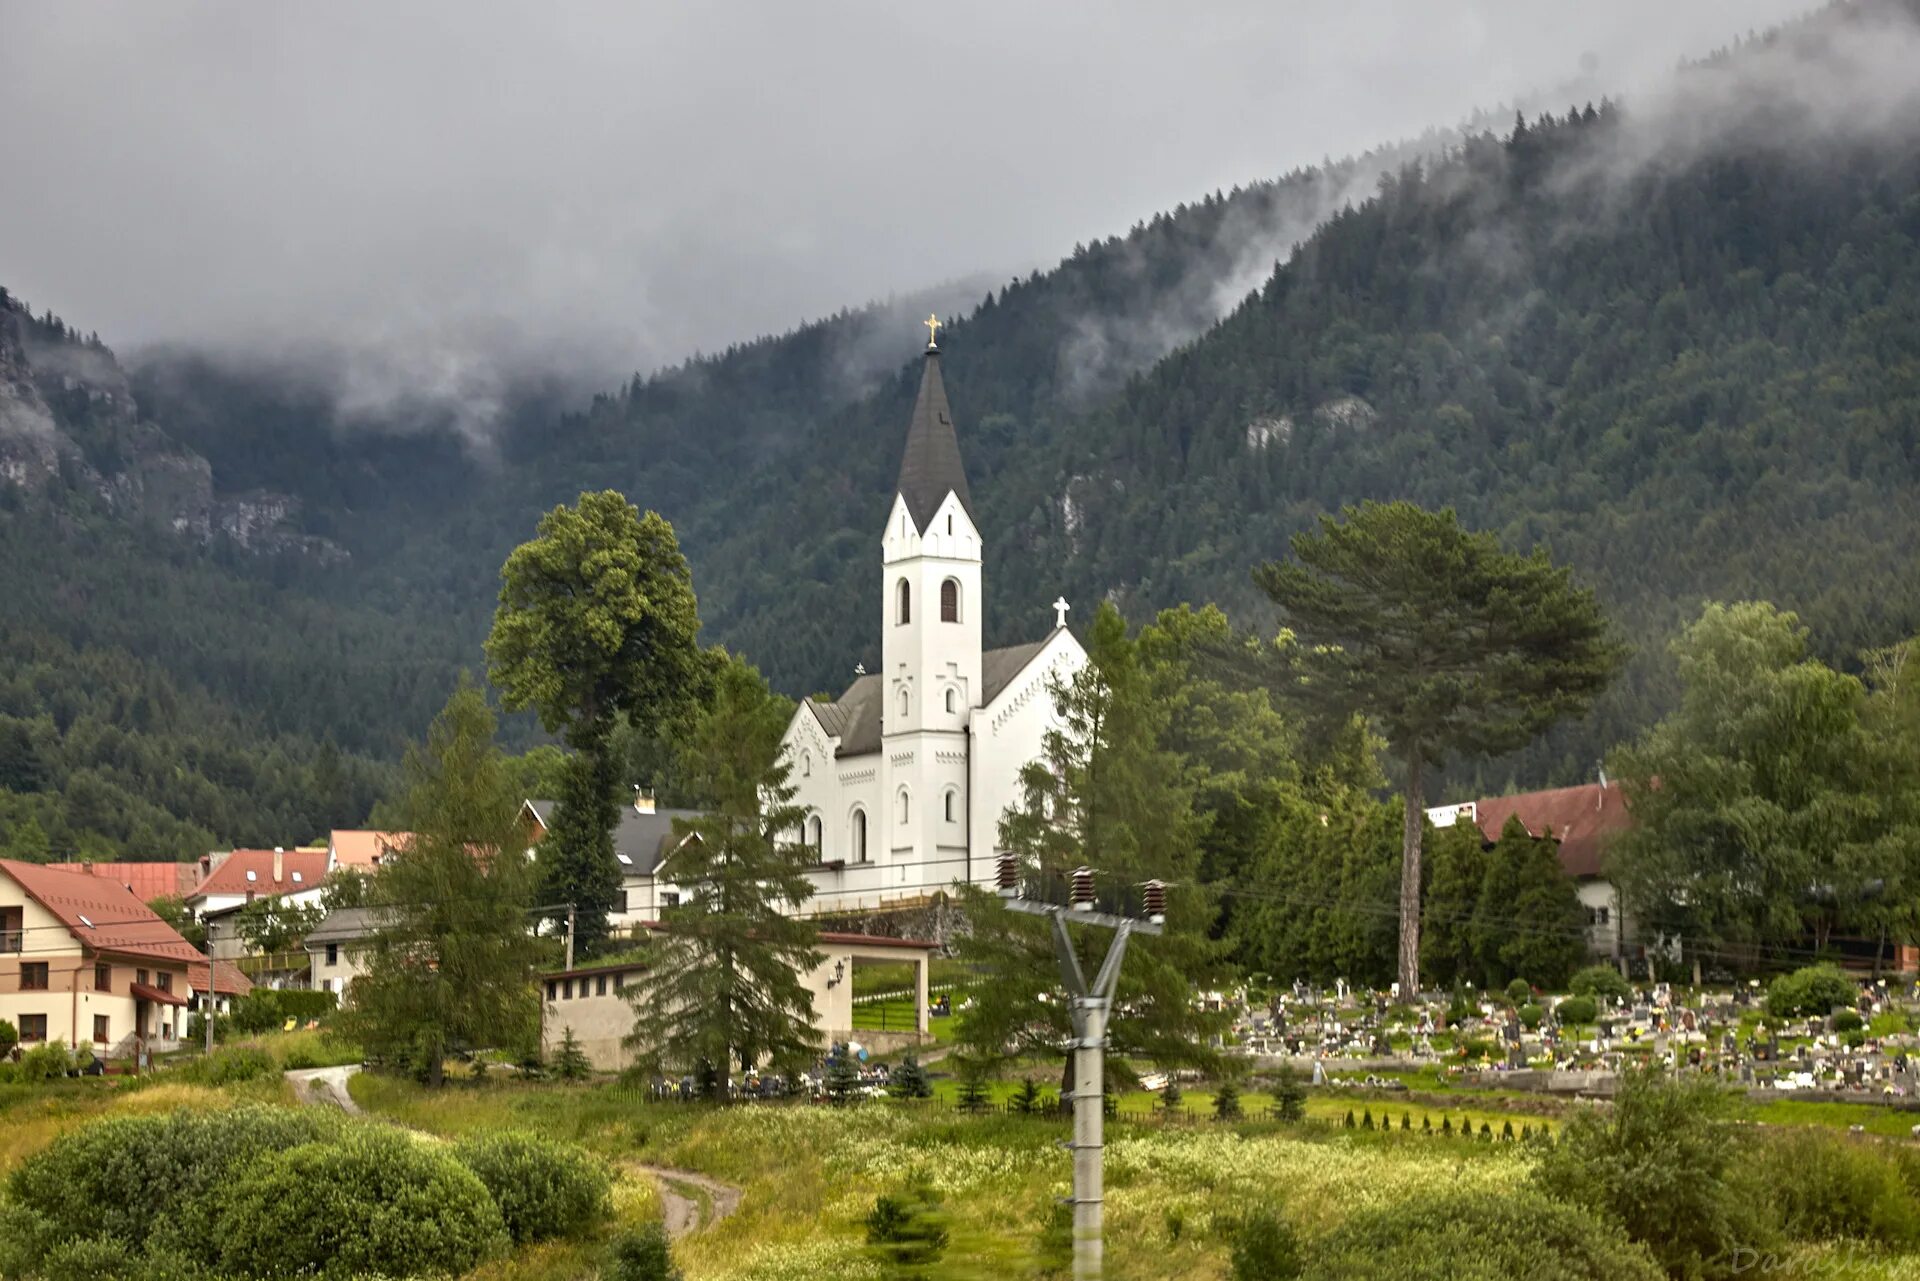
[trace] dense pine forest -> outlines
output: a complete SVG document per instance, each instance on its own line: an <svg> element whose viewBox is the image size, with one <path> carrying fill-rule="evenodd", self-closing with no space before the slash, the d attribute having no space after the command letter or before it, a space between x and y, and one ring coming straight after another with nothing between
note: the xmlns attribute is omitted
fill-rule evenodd
<svg viewBox="0 0 1920 1281"><path fill-rule="evenodd" d="M1666 640L1709 599L1765 598L1799 612L1837 665L1920 629L1920 101L1862 103L1846 93L1863 48L1913 46L1920 4L1881 0L1833 8L1690 69L1657 102L1593 103L1479 132L1447 134L1202 198L989 291L940 334L987 555L988 643L1030 640L1052 621L1047 601L1113 599L1136 624L1180 601L1218 601L1243 629L1269 626L1248 575L1319 514L1368 496L1448 506L1518 550L1544 544L1596 586L1635 660L1592 716L1441 794L1571 781L1674 703ZM479 654L503 559L545 510L587 488L615 488L673 520L693 566L706 638L741 649L789 694L836 688L879 655L877 548L911 395L916 334L901 307L866 307L646 376L569 409L564 387L520 387L482 440L448 417L348 422L309 379L187 352L152 352L127 371L98 339L5 298L0 328L0 848L184 856L222 842L288 844L365 817L400 752Z"/></svg>

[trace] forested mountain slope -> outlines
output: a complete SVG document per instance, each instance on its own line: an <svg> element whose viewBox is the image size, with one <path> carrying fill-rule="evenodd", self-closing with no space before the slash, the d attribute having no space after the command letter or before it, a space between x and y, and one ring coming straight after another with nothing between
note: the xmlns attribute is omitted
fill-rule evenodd
<svg viewBox="0 0 1920 1281"><path fill-rule="evenodd" d="M1920 631L1920 277L1916 0L1860 0L1682 72L1672 93L1525 123L1511 135L1440 136L1182 206L992 291L964 315L939 292L948 383L987 547L988 643L1031 639L1061 590L1083 608L1110 594L1136 619L1178 600L1219 599L1247 627L1265 625L1247 573L1320 513L1369 495L1451 505L1521 548L1544 542L1598 585L1640 658L1592 720L1460 787L1568 781L1665 706L1664 640L1703 596L1766 596L1804 612L1833 658ZM42 821L59 821L63 779L86 768L141 797L144 828L116 815L113 841L302 840L327 806L301 798L320 774L350 822L405 738L419 733L462 665L476 666L502 560L545 510L587 488L616 488L674 520L693 565L707 637L742 649L790 693L839 688L856 662L878 660L878 545L912 392L910 307L867 307L632 381L567 414L563 386L518 387L484 438L434 413L347 422L317 381L284 368L158 352L136 370L118 418L68 389L42 400L72 446L33 485L0 486L6 557L7 716L34 724ZM143 681L171 708L124 763L72 725L128 727ZM178 741L189 783L175 787L163 746ZM149 475L186 479L188 502L162 483L104 483Z"/></svg>

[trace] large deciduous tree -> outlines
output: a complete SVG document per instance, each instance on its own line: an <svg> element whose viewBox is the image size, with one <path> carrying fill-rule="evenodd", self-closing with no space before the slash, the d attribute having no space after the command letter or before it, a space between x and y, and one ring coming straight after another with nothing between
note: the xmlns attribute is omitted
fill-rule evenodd
<svg viewBox="0 0 1920 1281"><path fill-rule="evenodd" d="M537 537L515 549L503 566L500 600L487 646L491 675L508 710L535 709L547 732L559 734L574 752L562 778L558 810L540 853L542 900L575 905L578 953L589 956L604 940L621 879L612 846L621 781L609 739L621 715L643 726L656 722L697 694L712 667L697 647L698 618L690 571L669 523L655 512L642 513L614 490L582 494L574 507L559 506L540 519Z"/></svg>
<svg viewBox="0 0 1920 1281"><path fill-rule="evenodd" d="M794 806L781 741L792 705L770 691L758 671L735 657L719 669L711 705L695 718L680 752L680 779L702 802L705 813L697 820L676 820L671 876L686 892L681 904L664 910L664 930L653 939L648 967L630 994L636 1018L627 1042L643 1064L716 1076L721 1099L729 1096L732 1071L766 1061L779 1070L801 1070L819 1053L812 998L801 977L819 963L814 926L791 915L813 889L805 871L816 855L800 841L801 808Z"/></svg>
<svg viewBox="0 0 1920 1281"><path fill-rule="evenodd" d="M1789 942L1807 933L1823 948L1836 929L1891 924L1878 918L1913 883L1912 762L1902 754L1896 714L1874 726L1864 683L1809 656L1806 630L1794 615L1763 602L1711 604L1673 645L1683 687L1680 706L1636 743L1613 754L1636 822L1617 842L1608 864L1643 929L1680 936L1699 953L1717 948L1743 952Z"/></svg>
<svg viewBox="0 0 1920 1281"><path fill-rule="evenodd" d="M524 854L524 835L501 753L494 743L495 720L481 691L464 681L432 725L426 744L409 752L405 766L406 790L401 809L411 835L366 885L365 900L376 926L365 947L366 973L350 986L343 1029L376 1057L411 1064L430 1084L440 1084L446 1057L486 1047L527 1048L537 1034L538 1000L533 980L538 947L529 930L532 872Z"/></svg>
<svg viewBox="0 0 1920 1281"><path fill-rule="evenodd" d="M1455 755L1494 754L1518 748L1560 718L1586 709L1622 661L1596 598L1539 550L1526 557L1504 551L1490 534L1464 530L1451 509L1433 512L1405 502L1367 502L1294 537L1292 561L1267 563L1253 577L1278 607L1293 635L1281 651L1290 670L1285 689L1292 696L1337 711L1366 713L1405 768L1405 796L1399 905L1398 975L1403 993L1419 989L1421 869L1425 774Z"/></svg>
<svg viewBox="0 0 1920 1281"><path fill-rule="evenodd" d="M1156 879L1173 883L1164 935L1132 940L1122 969L1110 1035L1117 1052L1169 1065L1205 1061L1212 1022L1191 1000L1193 989L1216 973L1223 949L1206 936L1215 908L1197 884L1201 824L1194 811L1194 785L1179 754L1165 747L1171 704L1155 695L1122 618L1110 604L1102 604L1089 631L1087 665L1052 689L1060 724L1046 733L1042 756L1021 771L1022 798L1000 821L1000 840L1030 874L1061 877L1082 865L1096 869L1103 892ZM975 986L959 1038L976 1062L1019 1053L1055 1053L1070 1029L1047 921L1011 912L989 893L966 891L972 932L958 941L958 953L986 978ZM1095 973L1110 939L1101 930L1075 931L1084 972Z"/></svg>

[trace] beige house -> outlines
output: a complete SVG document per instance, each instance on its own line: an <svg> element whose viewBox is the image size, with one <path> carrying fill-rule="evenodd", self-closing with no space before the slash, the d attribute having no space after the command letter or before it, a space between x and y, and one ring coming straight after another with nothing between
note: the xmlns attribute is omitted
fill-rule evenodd
<svg viewBox="0 0 1920 1281"><path fill-rule="evenodd" d="M375 928L372 910L365 908L341 908L331 912L319 926L308 934L304 944L309 960L309 987L343 996L352 980L367 972L361 949Z"/></svg>
<svg viewBox="0 0 1920 1281"><path fill-rule="evenodd" d="M813 996L814 1026L826 1044L854 1039L880 1053L928 1042L928 965L936 943L854 934L821 933L817 945L823 962L801 978ZM616 1071L628 1065L634 1056L621 1043L633 1027L634 1015L625 990L641 981L647 965L631 962L619 965L577 968L542 977L542 1046L549 1056L561 1045L568 1028L597 1070ZM917 1031L856 1031L853 1024L853 970L860 963L894 965L904 962L914 964L918 1014Z"/></svg>
<svg viewBox="0 0 1920 1281"><path fill-rule="evenodd" d="M122 884L108 878L0 859L0 1016L16 1026L23 1048L58 1039L75 1048L87 1044L103 1059L171 1049L184 1037L193 966L206 967L206 958Z"/></svg>

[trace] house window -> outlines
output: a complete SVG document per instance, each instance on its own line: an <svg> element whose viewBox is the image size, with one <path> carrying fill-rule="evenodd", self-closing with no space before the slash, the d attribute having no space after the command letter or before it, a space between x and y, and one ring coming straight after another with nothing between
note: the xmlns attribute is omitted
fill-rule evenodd
<svg viewBox="0 0 1920 1281"><path fill-rule="evenodd" d="M109 1030L109 1017L105 1015L94 1015L93 1020L93 1042L100 1044L105 1044L110 1040Z"/></svg>
<svg viewBox="0 0 1920 1281"><path fill-rule="evenodd" d="M94 972L95 991L106 992L111 991L111 965L104 963L95 963Z"/></svg>
<svg viewBox="0 0 1920 1281"><path fill-rule="evenodd" d="M596 978L595 991L595 996L605 996L607 992L608 979L606 975L601 975Z"/></svg>
<svg viewBox="0 0 1920 1281"><path fill-rule="evenodd" d="M897 794L897 822L903 826L909 823L910 801L908 789L902 787Z"/></svg>
<svg viewBox="0 0 1920 1281"><path fill-rule="evenodd" d="M330 967L339 965L339 945L335 943L327 943L325 953L325 964Z"/></svg>
<svg viewBox="0 0 1920 1281"><path fill-rule="evenodd" d="M49 962L23 962L20 968L20 991L45 991L49 989Z"/></svg>
<svg viewBox="0 0 1920 1281"><path fill-rule="evenodd" d="M551 1002L559 998L559 982L554 980L549 980L546 985L547 991L547 1000Z"/></svg>
<svg viewBox="0 0 1920 1281"><path fill-rule="evenodd" d="M615 992L620 994L624 989L624 973L618 973L613 976L613 987Z"/></svg>
<svg viewBox="0 0 1920 1281"><path fill-rule="evenodd" d="M950 686L945 692L945 709L948 714L954 714L957 710L957 690Z"/></svg>
<svg viewBox="0 0 1920 1281"><path fill-rule="evenodd" d="M960 622L960 594L957 580L950 578L943 581L940 594L940 617L943 622Z"/></svg>
<svg viewBox="0 0 1920 1281"><path fill-rule="evenodd" d="M681 899L681 895L677 892L664 892L662 895L662 903L665 908L676 908L680 905Z"/></svg>
<svg viewBox="0 0 1920 1281"><path fill-rule="evenodd" d="M567 1000L573 999L574 991L574 984L572 979L568 979L563 982L562 999Z"/></svg>
<svg viewBox="0 0 1920 1281"><path fill-rule="evenodd" d="M1610 923L1610 906L1599 906L1589 910L1590 924L1594 926L1604 926Z"/></svg>
<svg viewBox="0 0 1920 1281"><path fill-rule="evenodd" d="M21 1014L18 1021L18 1030L21 1042L44 1042L47 1038L47 1016L43 1014Z"/></svg>
<svg viewBox="0 0 1920 1281"><path fill-rule="evenodd" d="M911 589L907 579L902 578L897 582L896 597L896 624L903 625L911 622Z"/></svg>
<svg viewBox="0 0 1920 1281"><path fill-rule="evenodd" d="M172 975L167 972L160 972L156 974L157 985L161 992L172 992Z"/></svg>
<svg viewBox="0 0 1920 1281"><path fill-rule="evenodd" d="M950 789L944 794L943 801L944 815L945 821L951 823L957 821L958 811L958 803L957 790Z"/></svg>
<svg viewBox="0 0 1920 1281"><path fill-rule="evenodd" d="M823 844L823 837L822 824L818 815L811 815L806 821L805 844L817 854L821 852Z"/></svg>
<svg viewBox="0 0 1920 1281"><path fill-rule="evenodd" d="M857 808L852 812L851 823L851 841L853 862L867 862L867 820L863 809Z"/></svg>
<svg viewBox="0 0 1920 1281"><path fill-rule="evenodd" d="M136 969L135 981L143 986L149 984L149 972L145 969Z"/></svg>

